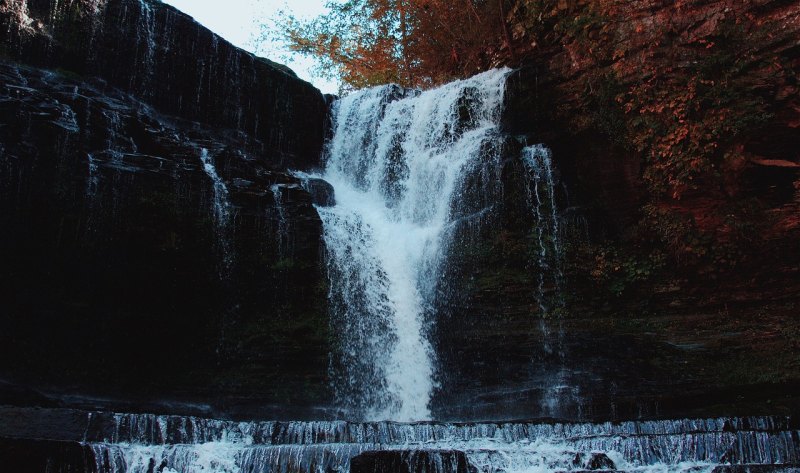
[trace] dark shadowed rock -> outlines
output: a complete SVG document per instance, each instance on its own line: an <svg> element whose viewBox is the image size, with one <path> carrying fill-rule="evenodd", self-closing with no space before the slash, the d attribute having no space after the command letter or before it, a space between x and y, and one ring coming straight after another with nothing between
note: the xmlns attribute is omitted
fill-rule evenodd
<svg viewBox="0 0 800 473"><path fill-rule="evenodd" d="M367 451L351 459L350 466L350 473L473 473L477 470L468 463L465 452L453 450L389 450L385 451Z"/></svg>
<svg viewBox="0 0 800 473"><path fill-rule="evenodd" d="M129 94L91 78L0 62L0 228L0 296L6 301L0 314L0 376L32 386L44 379L56 391L65 383L90 396L126 397L130 402L157 386L162 397L213 405L228 413L274 405L298 381L292 398L298 407L324 401L327 358L326 289L319 257L321 223L308 194L297 178L273 168L257 139L247 135L167 116ZM41 399L4 389L0 395L15 404L44 404ZM271 187L292 187L291 195L276 207ZM31 346L48 346L47 350L31 350Z"/></svg>
<svg viewBox="0 0 800 473"><path fill-rule="evenodd" d="M14 472L83 473L97 473L97 467L93 450L89 446L76 442L69 442L34 440L21 440L0 438L0 464L4 471Z"/></svg>
<svg viewBox="0 0 800 473"><path fill-rule="evenodd" d="M460 134L474 127L477 123L477 117L473 116L473 111L479 109L482 98L476 87L468 87L463 90L456 103L458 118L455 133Z"/></svg>
<svg viewBox="0 0 800 473"><path fill-rule="evenodd" d="M595 452L588 454L581 452L577 452L572 462L573 466L583 471L608 470L614 471L616 467L614 463L605 453Z"/></svg>
<svg viewBox="0 0 800 473"><path fill-rule="evenodd" d="M166 114L249 135L256 140L260 160L274 168L305 168L317 165L322 145L327 104L320 91L299 78L287 67L238 49L173 7L154 0L113 0L103 1L81 0L67 3L44 0L31 0L0 8L0 27L4 56L28 64L63 71L69 74L100 78L109 84L132 94Z"/></svg>
<svg viewBox="0 0 800 473"><path fill-rule="evenodd" d="M615 470L616 466L612 460L604 453L596 452L592 452L584 465L587 470Z"/></svg>
<svg viewBox="0 0 800 473"><path fill-rule="evenodd" d="M303 184L304 188L311 194L312 202L317 205L326 207L335 205L336 201L333 186L325 180L316 178L312 178L304 181Z"/></svg>

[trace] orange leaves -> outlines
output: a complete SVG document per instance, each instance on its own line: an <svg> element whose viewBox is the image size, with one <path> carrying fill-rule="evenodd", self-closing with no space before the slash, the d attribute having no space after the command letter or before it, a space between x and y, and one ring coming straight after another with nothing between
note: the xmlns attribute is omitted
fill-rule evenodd
<svg viewBox="0 0 800 473"><path fill-rule="evenodd" d="M661 45L650 39L659 34L658 27L651 31L638 25L633 30L647 38L621 40L615 47L624 53L624 45L644 45L635 61L627 54L615 52L613 71L628 82L626 88L616 95L613 102L623 114L631 147L643 152L646 163L645 175L653 190L677 198L700 183L714 182L718 175L719 163L726 150L735 143L739 135L762 122L767 116L763 99L759 96L756 83L747 76L749 70L742 65L753 60L749 48L751 43L744 37L745 26L721 22L709 37L691 40L701 48L687 48L677 40Z"/></svg>
<svg viewBox="0 0 800 473"><path fill-rule="evenodd" d="M714 47L715 46L715 42L701 38L696 41L696 42L701 45L706 49L710 49Z"/></svg>

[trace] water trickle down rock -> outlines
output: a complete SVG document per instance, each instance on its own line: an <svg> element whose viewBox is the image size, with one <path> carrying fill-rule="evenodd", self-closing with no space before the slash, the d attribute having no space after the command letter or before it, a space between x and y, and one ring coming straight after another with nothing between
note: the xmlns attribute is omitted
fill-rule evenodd
<svg viewBox="0 0 800 473"><path fill-rule="evenodd" d="M292 252L290 246L289 221L287 218L286 208L284 207L282 185L276 184L271 186L271 190L274 201L274 205L273 210L276 215L276 230L275 234L277 246L277 255L279 263L291 257Z"/></svg>
<svg viewBox="0 0 800 473"><path fill-rule="evenodd" d="M94 198L97 193L99 183L98 166L92 153L87 153L88 172L86 186L86 197L91 207L94 202Z"/></svg>
<svg viewBox="0 0 800 473"><path fill-rule="evenodd" d="M221 275L224 279L233 263L233 257L232 246L229 233L232 221L232 211L227 186L217 172L214 162L207 149L203 148L200 151L200 159L205 173L211 179L213 186L213 216L217 233L217 237L216 242L219 246L222 253L222 258Z"/></svg>
<svg viewBox="0 0 800 473"><path fill-rule="evenodd" d="M549 149L540 144L524 147L521 156L529 177L527 189L527 202L533 213L534 233L538 247L536 266L538 273L537 297L540 309L539 327L541 332L544 352L554 357L557 368L545 378L541 403L542 413L548 417L559 418L565 415L565 403L570 399L578 396L578 387L568 382L569 369L566 365L563 322L556 311L564 305L562 293L563 277L563 248L561 230L561 216L558 209L552 155Z"/></svg>
<svg viewBox="0 0 800 473"><path fill-rule="evenodd" d="M305 168L318 164L323 141L326 104L321 93L310 84L301 80L288 68L238 49L198 24L191 17L164 3L154 0L61 0L48 2L11 2L10 7L0 7L0 22L6 31L7 52L10 59L29 64L67 71L84 77L96 77L109 85L121 88L166 114L209 125L251 134L257 140L255 149L273 168ZM263 86L269 83L269 92L265 93Z"/></svg>
<svg viewBox="0 0 800 473"><path fill-rule="evenodd" d="M155 17L153 9L148 0L139 0L124 5L121 16L122 22L136 25L133 29L135 36L133 43L135 47L133 54L140 66L130 77L128 87L135 91L143 97L147 97L151 89L150 85L154 72L154 60L156 47L155 36Z"/></svg>
<svg viewBox="0 0 800 473"><path fill-rule="evenodd" d="M539 275L538 294L537 294L542 312L546 314L563 304L561 297L561 287L563 279L562 261L563 257L560 230L560 218L557 205L551 152L542 145L527 146L522 151L522 158L530 178L528 189L528 205L532 209L535 223L535 233L539 249L537 267Z"/></svg>

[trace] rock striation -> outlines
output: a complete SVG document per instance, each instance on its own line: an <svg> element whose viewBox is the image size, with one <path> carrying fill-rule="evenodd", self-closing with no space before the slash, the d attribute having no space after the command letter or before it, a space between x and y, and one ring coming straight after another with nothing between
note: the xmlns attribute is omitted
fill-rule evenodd
<svg viewBox="0 0 800 473"><path fill-rule="evenodd" d="M288 170L315 167L321 150L327 105L321 93L285 68L235 48L181 13L159 2L131 0L55 2L33 0L0 4L3 58L0 62L0 236L0 293L5 302L0 321L0 376L13 384L33 386L58 399L71 392L73 402L122 402L137 409L175 410L158 402L172 399L178 411L259 412L272 416L271 406L281 404L283 413L325 403L327 359L326 282L320 260L321 223L313 205L314 198ZM38 402L9 388L4 397L11 403Z"/></svg>
<svg viewBox="0 0 800 473"><path fill-rule="evenodd" d="M269 167L307 168L317 164L322 144L326 103L321 93L310 84L298 79L290 69L236 48L173 7L154 0L82 0L66 2L52 2L48 0L25 0L0 6L0 32L4 33L3 52L6 57L32 65L89 77L97 77L157 108L161 113L248 135L253 141L254 150Z"/></svg>

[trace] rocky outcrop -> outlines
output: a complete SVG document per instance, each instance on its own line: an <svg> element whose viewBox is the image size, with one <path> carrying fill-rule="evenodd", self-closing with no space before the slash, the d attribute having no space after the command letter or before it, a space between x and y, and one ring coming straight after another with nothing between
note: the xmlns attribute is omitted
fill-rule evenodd
<svg viewBox="0 0 800 473"><path fill-rule="evenodd" d="M23 384L46 391L48 397L80 404L125 405L127 409L276 417L309 415L309 406L325 404L328 343L326 312L327 285L320 259L321 224L311 195L287 169L313 167L320 155L326 106L321 93L286 69L236 49L173 8L157 2L129 0L58 2L33 0L0 5L4 59L0 64L0 253L0 296L5 301L0 319L0 378L5 379L0 397L19 404L42 402L37 398L15 394Z"/></svg>
<svg viewBox="0 0 800 473"><path fill-rule="evenodd" d="M88 77L97 77L155 107L162 113L247 135L252 139L251 150L267 166L273 168L307 168L317 164L322 144L326 105L322 94L310 84L298 79L290 69L236 48L173 7L154 0L82 0L54 3L49 0L25 0L0 6L0 34L4 35L3 52L6 57L32 65Z"/></svg>
<svg viewBox="0 0 800 473"><path fill-rule="evenodd" d="M616 467L613 461L604 453L596 452L592 452L585 461L583 459L584 455L577 454L574 463L575 467L583 467L584 469L592 471L597 470L615 470Z"/></svg>

